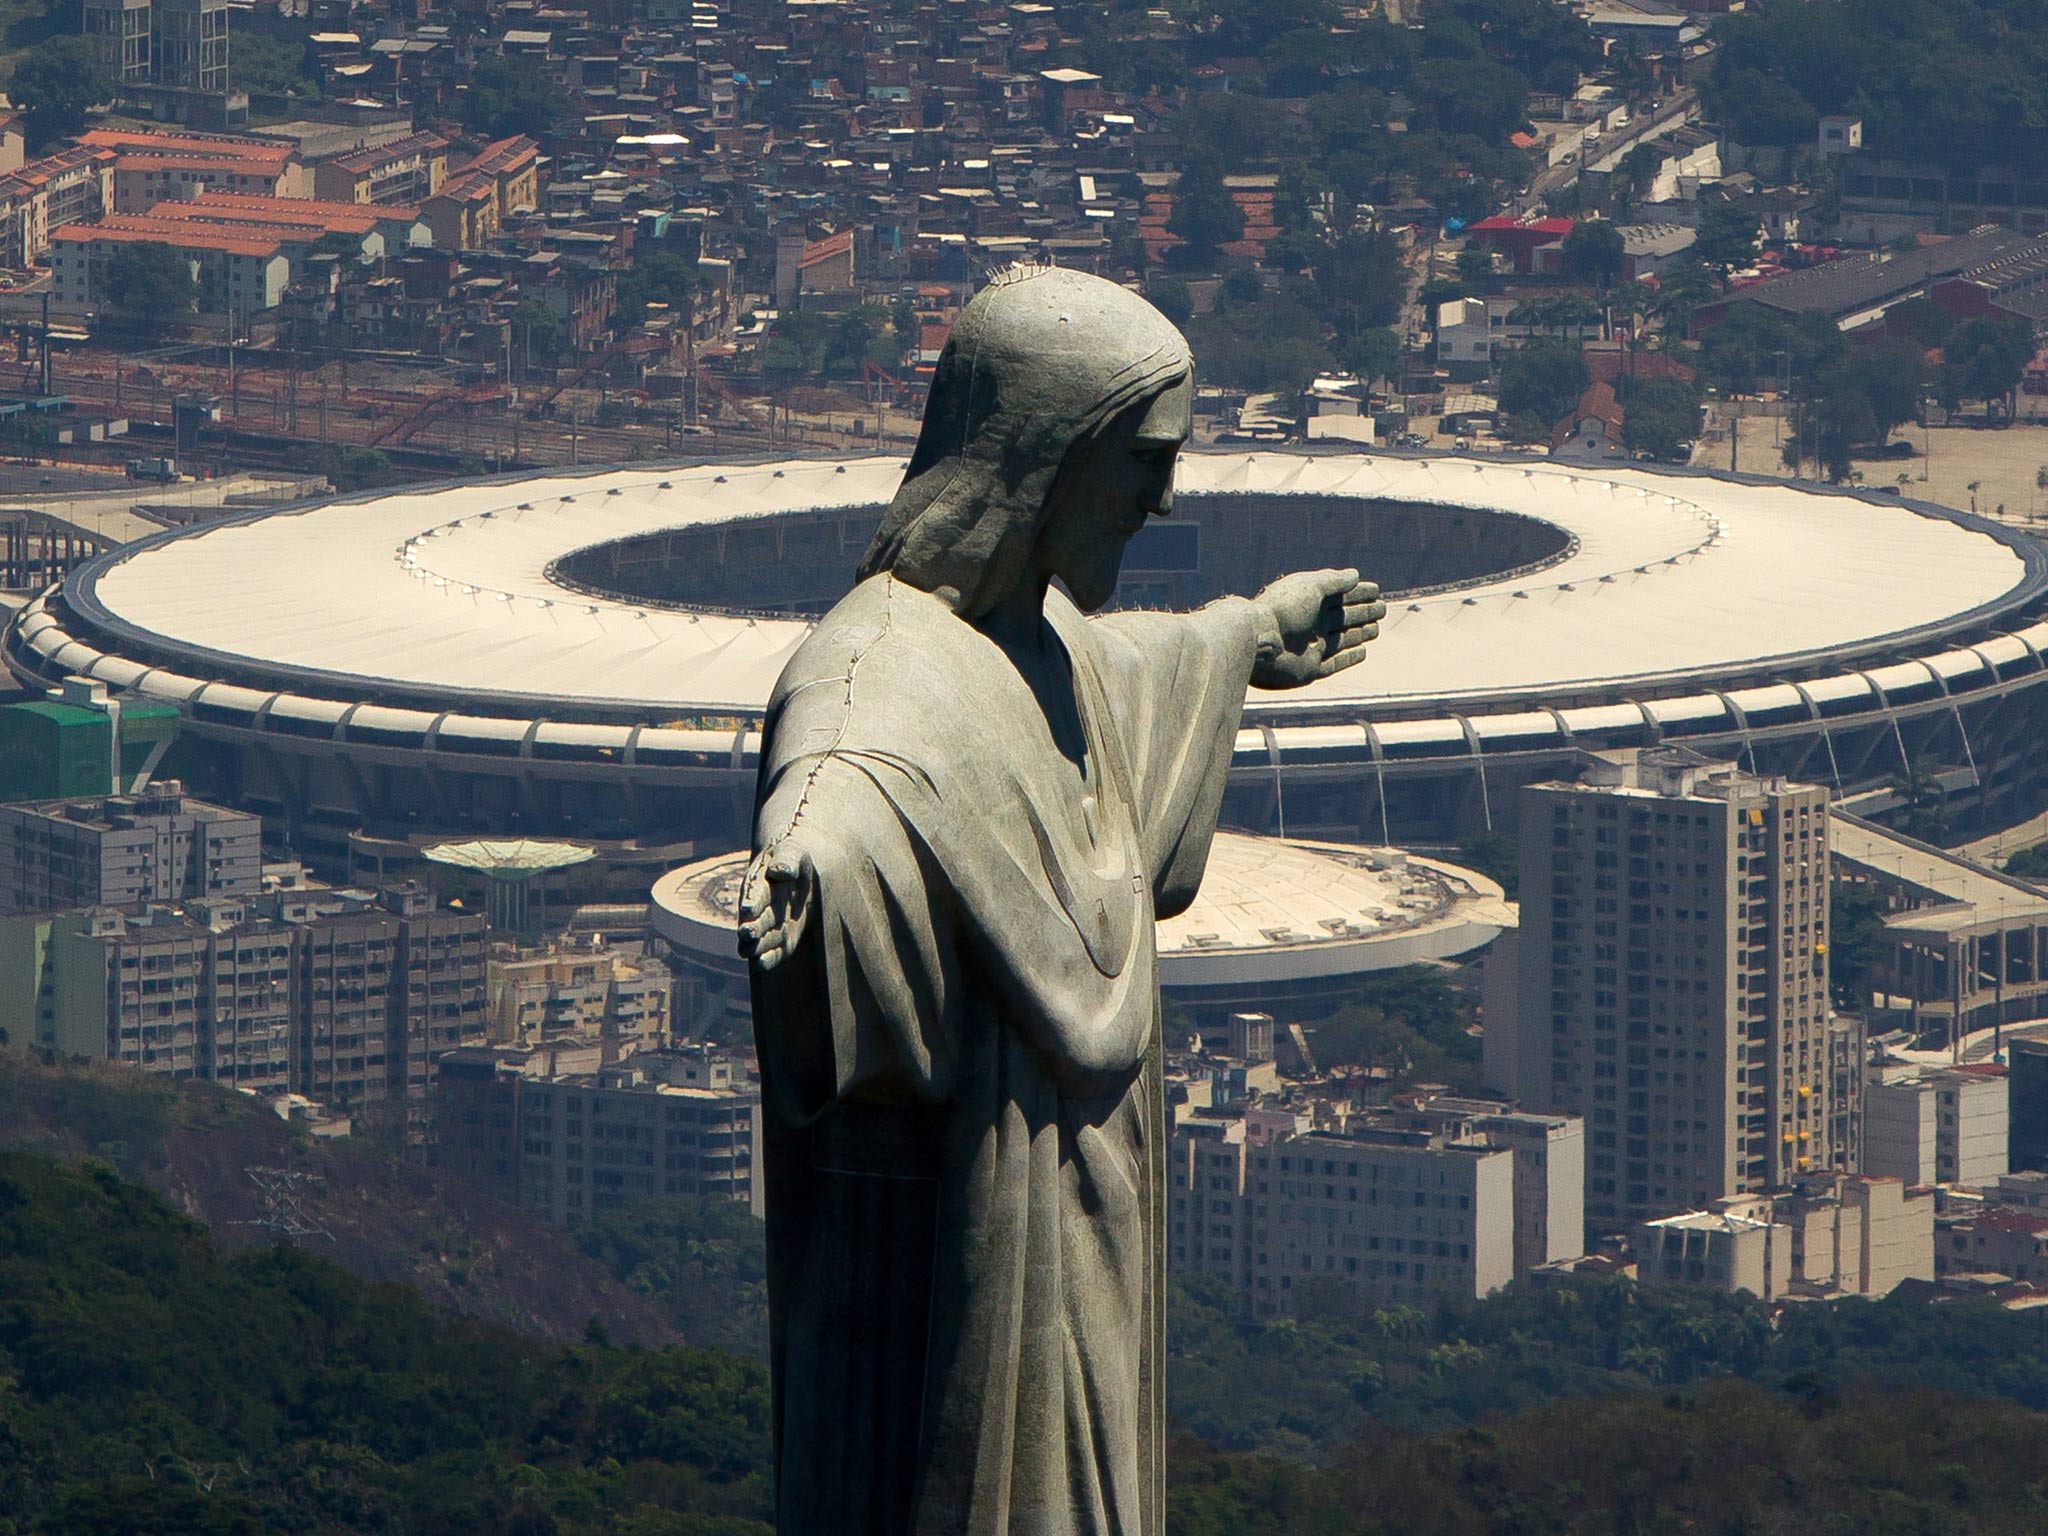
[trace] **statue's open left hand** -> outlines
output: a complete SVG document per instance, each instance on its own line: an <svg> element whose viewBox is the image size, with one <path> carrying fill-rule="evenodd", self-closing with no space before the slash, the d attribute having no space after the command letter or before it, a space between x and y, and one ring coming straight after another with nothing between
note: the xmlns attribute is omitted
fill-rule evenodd
<svg viewBox="0 0 2048 1536"><path fill-rule="evenodd" d="M1343 670L1361 660L1386 611L1376 583L1361 581L1355 569L1302 572L1286 575L1263 590L1256 600L1270 614L1271 626L1263 636L1251 678L1252 686L1264 689L1294 688Z"/></svg>
<svg viewBox="0 0 2048 1536"><path fill-rule="evenodd" d="M809 853L786 838L757 855L744 880L740 902L738 946L741 954L765 972L773 969L798 945L808 920L810 893L815 882Z"/></svg>

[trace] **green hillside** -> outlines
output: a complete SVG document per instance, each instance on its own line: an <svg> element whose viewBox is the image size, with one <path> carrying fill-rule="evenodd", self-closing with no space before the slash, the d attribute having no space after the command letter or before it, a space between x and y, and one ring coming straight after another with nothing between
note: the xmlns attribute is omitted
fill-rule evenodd
<svg viewBox="0 0 2048 1536"><path fill-rule="evenodd" d="M0 1532L87 1533L402 1532L430 1536L763 1536L767 1396L764 1372L751 1361L691 1349L619 1350L602 1341L555 1347L438 1312L406 1288L366 1284L331 1264L285 1247L224 1256L202 1229L96 1161L67 1166L31 1154L0 1153Z"/></svg>

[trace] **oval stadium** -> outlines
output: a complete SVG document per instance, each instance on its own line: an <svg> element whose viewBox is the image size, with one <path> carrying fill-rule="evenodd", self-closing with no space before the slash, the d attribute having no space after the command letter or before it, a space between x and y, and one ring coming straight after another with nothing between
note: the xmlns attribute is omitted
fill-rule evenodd
<svg viewBox="0 0 2048 1536"><path fill-rule="evenodd" d="M1119 603L1186 607L1303 566L1356 565L1388 589L1390 616L1366 664L1295 694L1253 694L1238 738L1226 821L1242 828L1355 843L1440 843L1511 820L1518 785L1555 774L1580 749L1672 742L1855 792L1928 782L2002 820L2039 808L2048 686L2048 569L2035 542L1990 522L1897 497L1683 471L1570 468L1543 460L1273 451L1184 455L1172 513L1133 542ZM903 470L899 457L553 471L338 498L167 532L96 557L18 613L4 635L7 665L31 687L81 674L183 711L182 774L211 795L277 817L306 854L370 874L449 834L483 830L589 840L612 867L654 874L744 839L763 701L809 621L842 593Z"/></svg>
<svg viewBox="0 0 2048 1536"><path fill-rule="evenodd" d="M1213 1025L1237 1010L1285 1009L1301 1016L1330 1011L1353 996L1359 976L1421 962L1457 959L1482 950L1516 919L1499 886L1476 871L1394 850L1294 841L1223 831L1215 836L1199 893L1187 911L1157 924L1160 982L1164 996L1194 1022ZM653 884L649 922L688 989L680 1009L700 1030L742 1036L750 1019L748 969L732 942L748 855L729 851L672 871Z"/></svg>

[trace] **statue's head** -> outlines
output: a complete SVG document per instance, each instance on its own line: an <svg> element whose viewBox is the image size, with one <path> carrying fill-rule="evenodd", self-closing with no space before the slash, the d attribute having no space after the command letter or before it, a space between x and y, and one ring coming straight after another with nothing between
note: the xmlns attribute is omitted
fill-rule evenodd
<svg viewBox="0 0 2048 1536"><path fill-rule="evenodd" d="M984 615L1020 584L1042 574L1060 577L1082 609L1093 610L1113 596L1123 549L1147 516L1169 511L1174 457L1191 430L1192 356L1177 329L1139 296L1104 279L1056 268L1016 268L997 276L960 312L936 367L919 440L903 482L862 565L862 578L883 570L940 597L965 618Z"/></svg>

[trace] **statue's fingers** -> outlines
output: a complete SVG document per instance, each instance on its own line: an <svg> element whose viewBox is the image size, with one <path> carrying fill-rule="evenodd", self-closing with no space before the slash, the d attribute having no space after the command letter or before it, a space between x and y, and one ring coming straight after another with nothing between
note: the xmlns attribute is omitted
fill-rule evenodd
<svg viewBox="0 0 2048 1536"><path fill-rule="evenodd" d="M1365 602L1352 602L1345 605L1342 611L1343 623L1347 628L1376 621L1384 616L1384 604Z"/></svg>
<svg viewBox="0 0 2048 1536"><path fill-rule="evenodd" d="M1325 676L1345 669L1355 664L1364 658L1367 647L1362 641L1337 650L1326 658L1321 669Z"/></svg>

